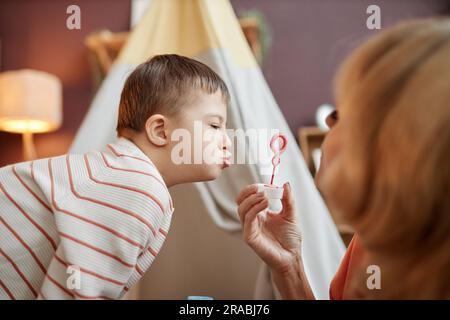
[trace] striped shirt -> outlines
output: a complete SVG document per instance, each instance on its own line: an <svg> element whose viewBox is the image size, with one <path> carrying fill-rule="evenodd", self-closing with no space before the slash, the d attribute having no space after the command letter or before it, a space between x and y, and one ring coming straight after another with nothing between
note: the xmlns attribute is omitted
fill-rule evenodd
<svg viewBox="0 0 450 320"><path fill-rule="evenodd" d="M116 299L122 297L143 275L150 266L164 243L170 225L173 209L172 200L162 177L150 159L128 139L120 138L115 143L109 144L103 152L95 151L80 155L67 155L11 165L0 169L0 299Z"/></svg>

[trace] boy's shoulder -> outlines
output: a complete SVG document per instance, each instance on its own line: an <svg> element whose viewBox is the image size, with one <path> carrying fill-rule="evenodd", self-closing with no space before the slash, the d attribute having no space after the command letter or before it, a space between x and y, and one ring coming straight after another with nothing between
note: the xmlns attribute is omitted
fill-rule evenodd
<svg viewBox="0 0 450 320"><path fill-rule="evenodd" d="M143 152L132 142L124 138L118 138L115 142L107 144L104 149L105 150L94 152L102 159L100 159L103 164L110 172L127 174L128 173L132 174L131 176L135 179L147 181L152 177L151 181L156 181L160 183L158 185L166 187L163 179L158 169L148 156ZM84 155L85 158L88 155Z"/></svg>
<svg viewBox="0 0 450 320"><path fill-rule="evenodd" d="M59 162L63 161L67 155L65 153L64 155L60 155L52 157L44 158L14 163L6 165L0 168L0 175L8 175L12 174L16 175L26 175L24 176L30 175L34 176L35 171L39 171L35 167L44 167L48 172L48 162Z"/></svg>
<svg viewBox="0 0 450 320"><path fill-rule="evenodd" d="M164 211L173 210L171 197L167 187L159 171L150 158L145 155L135 144L128 140L120 137L117 141L107 144L103 150L99 151L92 151L82 155L73 155L74 161L80 163L84 166L87 177L91 184L111 190L122 190L130 196L134 195L138 198L146 197L156 203Z"/></svg>

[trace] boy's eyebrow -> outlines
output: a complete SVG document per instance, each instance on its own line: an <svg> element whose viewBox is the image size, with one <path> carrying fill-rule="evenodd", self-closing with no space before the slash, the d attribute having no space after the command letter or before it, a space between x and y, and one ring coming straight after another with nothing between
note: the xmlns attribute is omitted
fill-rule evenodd
<svg viewBox="0 0 450 320"><path fill-rule="evenodd" d="M223 121L224 120L222 116L219 114L213 113L209 113L204 116L206 117L217 117L221 120L219 121Z"/></svg>

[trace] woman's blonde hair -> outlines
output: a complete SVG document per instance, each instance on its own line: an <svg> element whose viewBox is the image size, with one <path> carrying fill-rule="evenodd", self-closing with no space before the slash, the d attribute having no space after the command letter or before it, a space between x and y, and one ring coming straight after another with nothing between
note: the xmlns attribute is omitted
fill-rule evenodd
<svg viewBox="0 0 450 320"><path fill-rule="evenodd" d="M354 279L353 286L356 296L387 298L450 298L450 18L435 18L404 22L381 32L354 52L341 67L336 79L336 101L340 109L340 124L342 132L342 151L337 164L331 189L335 200L349 195L342 193L351 190L351 200L339 208L341 216L354 226L367 249L372 263L380 267L382 283L381 290L368 290L365 279ZM368 276L365 269L360 272L366 280Z"/></svg>

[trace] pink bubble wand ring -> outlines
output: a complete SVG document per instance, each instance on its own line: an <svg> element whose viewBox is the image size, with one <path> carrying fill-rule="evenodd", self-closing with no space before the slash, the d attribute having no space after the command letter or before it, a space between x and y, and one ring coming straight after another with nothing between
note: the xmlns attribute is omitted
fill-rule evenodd
<svg viewBox="0 0 450 320"><path fill-rule="evenodd" d="M270 185L274 185L273 184L275 173L275 171L278 165L280 164L281 160L281 155L286 149L287 145L287 141L286 137L282 134L276 133L272 138L270 143L270 147L273 152L274 152L274 156L272 159L272 163L273 169L271 178ZM276 143L278 143L278 147L277 148Z"/></svg>

